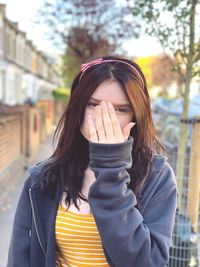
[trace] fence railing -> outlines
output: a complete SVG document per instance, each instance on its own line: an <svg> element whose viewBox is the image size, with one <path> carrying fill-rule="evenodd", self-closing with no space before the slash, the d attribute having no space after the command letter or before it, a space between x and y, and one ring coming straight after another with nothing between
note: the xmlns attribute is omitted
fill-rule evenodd
<svg viewBox="0 0 200 267"><path fill-rule="evenodd" d="M179 197L181 198L179 202L181 204L177 209L170 251L169 267L200 267L200 117L196 117L193 124L192 131L192 141L191 139L188 146L184 158L185 156L184 176L177 178L177 185L178 183L178 179L181 179L182 188L180 188L180 193ZM168 158L171 165L176 173L176 166L178 154L177 153L177 146L173 146L166 142L165 145L167 149L168 153Z"/></svg>

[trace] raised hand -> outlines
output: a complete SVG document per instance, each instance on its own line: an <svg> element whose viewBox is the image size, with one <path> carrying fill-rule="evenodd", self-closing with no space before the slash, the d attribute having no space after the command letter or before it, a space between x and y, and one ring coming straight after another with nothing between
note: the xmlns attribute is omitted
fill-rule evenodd
<svg viewBox="0 0 200 267"><path fill-rule="evenodd" d="M131 128L136 124L132 122L128 123L122 130L121 128L113 106L110 102L106 103L104 100L100 104L95 107L95 122L93 121L91 116L89 114L88 118L88 122L90 135L90 141L96 143L110 143L110 144L123 142L127 140L130 134Z"/></svg>

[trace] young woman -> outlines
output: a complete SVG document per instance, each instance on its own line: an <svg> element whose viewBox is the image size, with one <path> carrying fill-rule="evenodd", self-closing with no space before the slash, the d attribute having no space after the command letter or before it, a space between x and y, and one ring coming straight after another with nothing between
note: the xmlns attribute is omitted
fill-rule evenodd
<svg viewBox="0 0 200 267"><path fill-rule="evenodd" d="M103 57L82 65L81 70L73 82L69 102L58 124L54 137L59 136L56 148L52 156L43 162L29 168L30 174L26 181L18 204L13 227L13 231L8 258L8 267L61 267L65 266L82 267L106 266L119 267L165 267L168 261L169 249L175 214L177 198L177 190L174 175L172 170L163 154L163 148L156 137L151 112L150 101L144 76L138 65L130 60L112 57Z"/></svg>

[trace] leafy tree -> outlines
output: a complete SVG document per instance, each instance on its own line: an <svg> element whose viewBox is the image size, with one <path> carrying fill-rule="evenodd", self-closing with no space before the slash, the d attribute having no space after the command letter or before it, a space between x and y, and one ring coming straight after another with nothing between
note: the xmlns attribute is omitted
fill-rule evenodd
<svg viewBox="0 0 200 267"><path fill-rule="evenodd" d="M200 59L200 41L199 20L196 19L198 15L197 11L200 7L200 0L127 0L128 5L131 10L134 17L139 17L143 19L144 23L143 27L145 27L147 33L158 38L162 46L170 50L178 62L174 67L179 73L185 71L184 80L185 84L183 100L183 111L182 115L178 151L177 168L176 173L179 190L179 208L182 209L182 194L184 171L186 146L187 146L188 125L187 123L188 119L190 86L192 78L200 74L200 69L198 64Z"/></svg>
<svg viewBox="0 0 200 267"><path fill-rule="evenodd" d="M56 0L45 0L44 4L39 13L39 23L43 23L47 25L50 30L48 33L48 37L53 40L56 46L60 46L64 52L64 57L66 57L64 66L67 66L69 59L78 63L83 63L96 57L103 54L109 54L122 53L121 47L123 40L134 36L137 37L140 29L138 24L131 15L127 5L118 5L116 0ZM72 73L68 73L69 67L63 71L70 76ZM72 56L77 59L72 60ZM67 82L69 82L71 78L69 78Z"/></svg>
<svg viewBox="0 0 200 267"><path fill-rule="evenodd" d="M134 59L136 63L138 63L142 70L144 74L147 81L148 88L150 89L150 94L151 92L153 96L154 94L153 89L156 85L162 88L160 94L164 96L168 97L168 90L167 90L170 85L174 83L178 86L178 95L181 95L181 90L183 83L183 74L178 73L173 70L173 65L177 64L176 60L167 54L162 54L155 56L140 57L135 59Z"/></svg>
<svg viewBox="0 0 200 267"><path fill-rule="evenodd" d="M135 59L135 61L141 68L145 76L147 82L148 88L152 88L153 84L152 82L153 74L153 63L155 59L155 56L148 56L146 57L139 57Z"/></svg>
<svg viewBox="0 0 200 267"><path fill-rule="evenodd" d="M154 86L158 86L162 87L162 95L168 97L168 89L173 83L177 85L178 91L176 96L183 96L182 93L182 89L184 77L184 73L179 72L175 71L174 70L173 66L177 65L177 60L173 58L167 54L161 54L157 56L155 56L153 61L151 65L152 69L152 85Z"/></svg>
<svg viewBox="0 0 200 267"><path fill-rule="evenodd" d="M80 61L74 54L73 50L70 48L66 48L64 55L62 57L62 76L65 86L70 88L73 80L77 73L78 73L80 66L81 62Z"/></svg>
<svg viewBox="0 0 200 267"><path fill-rule="evenodd" d="M86 62L87 60L92 59L92 55L96 57L106 54L112 54L115 47L114 45L109 44L107 40L103 38L100 37L97 41L93 40L93 36L88 33L85 29L75 28L77 29L72 29L73 34L71 34L71 41L70 39L71 47L67 46L65 50L65 52L63 56L63 76L66 86L70 86L72 81L74 77L77 73L79 71L80 65L82 62ZM74 49L71 49L73 45Z"/></svg>

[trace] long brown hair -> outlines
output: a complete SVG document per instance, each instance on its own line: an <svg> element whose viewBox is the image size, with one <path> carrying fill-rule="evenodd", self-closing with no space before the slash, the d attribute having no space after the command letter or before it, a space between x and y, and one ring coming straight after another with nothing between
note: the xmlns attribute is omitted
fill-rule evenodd
<svg viewBox="0 0 200 267"><path fill-rule="evenodd" d="M89 163L89 142L81 135L80 128L84 119L84 115L87 104L91 96L95 90L102 82L113 79L119 83L124 90L132 106L134 116L133 121L137 123L132 129L130 134L134 139L133 147L132 151L133 165L128 171L131 177L131 181L128 186L135 193L139 202L141 190L144 183L147 179L151 170L152 155L162 153L163 147L157 139L151 113L150 98L148 92L145 78L139 66L135 63L125 59L113 57L103 57L104 60L116 60L92 66L86 70L84 74L80 72L76 77L72 85L70 98L67 106L59 121L53 137L53 141L58 140L55 151L50 158L54 161L45 166L44 176L42 182L42 191L54 194L58 185L60 186L60 193L66 192L67 196L64 202L69 206L72 200L79 210L77 202L79 197L87 202L87 198L81 194L81 190L83 183L84 172ZM138 74L141 75L143 87L138 79ZM131 64L134 68L129 65ZM129 64L122 63L125 62Z"/></svg>

